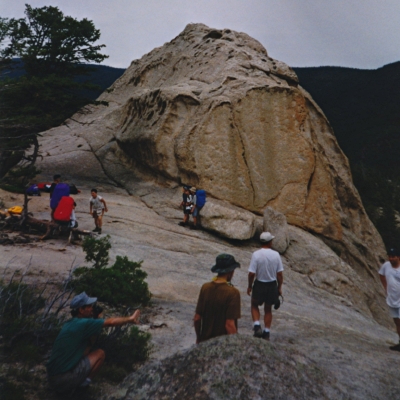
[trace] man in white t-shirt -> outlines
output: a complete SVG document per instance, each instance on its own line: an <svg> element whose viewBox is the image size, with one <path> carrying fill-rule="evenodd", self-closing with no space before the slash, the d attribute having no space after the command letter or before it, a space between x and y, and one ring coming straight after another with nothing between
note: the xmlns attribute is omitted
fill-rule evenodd
<svg viewBox="0 0 400 400"><path fill-rule="evenodd" d="M254 325L254 336L269 340L272 320L272 305L279 305L279 296L282 295L283 273L283 266L279 253L271 248L274 237L270 232L263 232L260 236L261 248L253 253L249 267L247 295L251 295L251 312ZM264 321L265 327L263 331L260 324L260 315L259 306L264 305Z"/></svg>
<svg viewBox="0 0 400 400"><path fill-rule="evenodd" d="M388 252L389 261L385 262L381 267L379 271L380 279L386 293L386 300L390 314L394 321L399 337L399 344L390 347L391 350L400 351L400 251L392 248Z"/></svg>

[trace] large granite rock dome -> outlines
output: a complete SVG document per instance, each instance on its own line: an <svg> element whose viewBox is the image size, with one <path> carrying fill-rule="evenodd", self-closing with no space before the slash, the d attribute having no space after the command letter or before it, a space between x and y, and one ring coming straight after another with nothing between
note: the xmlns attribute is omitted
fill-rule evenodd
<svg viewBox="0 0 400 400"><path fill-rule="evenodd" d="M111 180L133 193L135 180L150 181L166 186L175 186L181 182L204 188L210 196L259 215L268 207L284 215L289 223L310 232L324 241L339 256L354 269L366 286L368 306L377 320L382 320L383 300L376 301L376 293L381 290L376 271L385 254L382 240L366 214L352 180L348 162L338 145L332 130L324 114L311 97L299 84L296 74L285 64L270 57L263 46L245 33L212 29L202 24L189 24L176 38L133 62L123 75L99 98L109 102L109 106L92 107L91 112L77 114L64 126L45 132L41 141L44 157L38 166L44 171L56 171L80 181L105 182ZM254 233L255 227L248 231Z"/></svg>

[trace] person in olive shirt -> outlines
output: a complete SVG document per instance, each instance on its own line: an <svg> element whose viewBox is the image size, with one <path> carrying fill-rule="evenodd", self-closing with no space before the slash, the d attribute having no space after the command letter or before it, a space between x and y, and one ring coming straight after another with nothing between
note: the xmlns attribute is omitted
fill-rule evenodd
<svg viewBox="0 0 400 400"><path fill-rule="evenodd" d="M194 326L196 334L196 344L218 336L237 333L237 321L241 316L241 305L240 294L238 290L232 286L231 282L235 268L240 268L240 264L236 261L232 255L226 254L222 254L216 257L216 263L211 269L211 271L218 274L212 281L203 285L200 292L194 318Z"/></svg>
<svg viewBox="0 0 400 400"><path fill-rule="evenodd" d="M50 386L56 391L60 393L69 394L73 393L78 386L86 386L90 384L93 377L98 371L104 362L105 354L103 350L99 349L91 351L91 343L94 336L98 335L103 327L118 326L129 324L137 324L140 316L140 311L136 310L130 317L114 317L106 319L97 319L93 318L93 306L98 298L90 298L84 291L73 298L70 305L71 309L72 318L65 323L54 344L50 358L46 366Z"/></svg>

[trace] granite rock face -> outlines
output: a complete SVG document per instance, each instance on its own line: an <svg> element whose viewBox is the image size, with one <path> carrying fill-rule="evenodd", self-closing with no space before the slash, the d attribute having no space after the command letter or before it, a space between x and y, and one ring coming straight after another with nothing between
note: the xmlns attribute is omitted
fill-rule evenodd
<svg viewBox="0 0 400 400"><path fill-rule="evenodd" d="M148 365L126 378L122 384L114 390L112 394L104 396L101 400L184 399L324 399L341 398L345 395L331 376L305 356L283 346L273 345L262 340L240 335L231 335L212 339L182 353Z"/></svg>
<svg viewBox="0 0 400 400"><path fill-rule="evenodd" d="M109 102L109 106L95 106L90 114L78 114L64 126L44 133L41 142L44 157L38 166L44 171L55 171L82 181L104 182L111 181L133 193L137 180L172 187L184 183L205 189L210 197L228 202L235 206L259 215L268 207L284 215L288 224L304 229L322 240L366 282L377 292L381 290L376 269L385 256L382 240L366 214L352 180L348 162L338 145L332 130L324 114L308 93L300 86L296 75L287 65L270 57L263 46L245 33L212 29L202 24L189 24L176 38L133 62L126 72L99 98Z"/></svg>

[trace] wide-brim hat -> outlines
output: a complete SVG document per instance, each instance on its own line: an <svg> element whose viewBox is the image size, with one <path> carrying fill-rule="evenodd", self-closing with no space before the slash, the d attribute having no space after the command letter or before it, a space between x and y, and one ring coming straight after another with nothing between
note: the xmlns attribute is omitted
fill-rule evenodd
<svg viewBox="0 0 400 400"><path fill-rule="evenodd" d="M275 236L274 236L269 232L263 232L260 236L260 241L263 242L269 242L275 238Z"/></svg>
<svg viewBox="0 0 400 400"><path fill-rule="evenodd" d="M194 186L190 188L189 191L195 193L197 189L196 190L196 186L195 188Z"/></svg>
<svg viewBox="0 0 400 400"><path fill-rule="evenodd" d="M216 257L216 264L210 270L214 273L222 274L230 272L237 268L240 268L240 263L237 262L232 255L226 254L221 254Z"/></svg>
<svg viewBox="0 0 400 400"><path fill-rule="evenodd" d="M93 297L93 298L88 296L85 292L80 293L80 294L75 296L72 300L70 304L70 309L75 309L89 305L97 302L97 298Z"/></svg>

